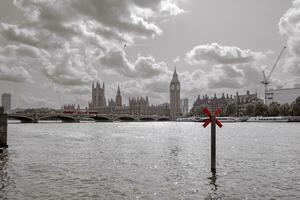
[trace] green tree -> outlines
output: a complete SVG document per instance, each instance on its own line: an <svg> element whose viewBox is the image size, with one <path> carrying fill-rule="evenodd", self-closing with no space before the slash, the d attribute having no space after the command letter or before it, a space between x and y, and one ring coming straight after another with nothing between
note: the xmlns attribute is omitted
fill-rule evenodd
<svg viewBox="0 0 300 200"><path fill-rule="evenodd" d="M229 105L228 103L225 109L225 112L224 112L226 116L232 116L236 113L237 109L236 105L234 103L230 103Z"/></svg>
<svg viewBox="0 0 300 200"><path fill-rule="evenodd" d="M269 106L269 107L268 111L270 116L278 116L279 112L279 110L280 104L276 103L277 102L272 102Z"/></svg>
<svg viewBox="0 0 300 200"><path fill-rule="evenodd" d="M296 98L295 102L293 102L291 106L292 114L295 116L300 116L300 96Z"/></svg>
<svg viewBox="0 0 300 200"><path fill-rule="evenodd" d="M268 114L268 108L263 102L259 102L255 104L255 115L258 116L267 116Z"/></svg>
<svg viewBox="0 0 300 200"><path fill-rule="evenodd" d="M255 114L255 105L251 103L249 103L248 105L247 103L245 114L249 116L254 116Z"/></svg>
<svg viewBox="0 0 300 200"><path fill-rule="evenodd" d="M286 103L281 105L280 104L279 110L279 114L283 116L287 116L291 114L290 113L289 109L290 107L288 103Z"/></svg>
<svg viewBox="0 0 300 200"><path fill-rule="evenodd" d="M205 108L209 108L210 107L206 104L203 104L199 106L194 109L192 113L193 116L204 116L204 113L201 111Z"/></svg>

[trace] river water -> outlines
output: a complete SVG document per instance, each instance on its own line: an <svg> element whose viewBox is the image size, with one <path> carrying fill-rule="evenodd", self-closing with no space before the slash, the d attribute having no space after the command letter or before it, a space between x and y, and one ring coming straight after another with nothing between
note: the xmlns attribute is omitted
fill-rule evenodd
<svg viewBox="0 0 300 200"><path fill-rule="evenodd" d="M0 154L0 199L119 199L289 199L300 199L300 123L226 123L221 129L217 128L217 171L215 175L210 172L210 128L203 129L201 123L185 122L135 122L125 123L50 123L28 124L8 124L8 143L9 147L5 153Z"/></svg>

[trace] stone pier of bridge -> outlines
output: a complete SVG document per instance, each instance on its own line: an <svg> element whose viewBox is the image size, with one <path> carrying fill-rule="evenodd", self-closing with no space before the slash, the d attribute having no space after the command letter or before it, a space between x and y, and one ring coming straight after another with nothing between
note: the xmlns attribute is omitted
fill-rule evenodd
<svg viewBox="0 0 300 200"><path fill-rule="evenodd" d="M6 148L8 147L7 142L7 115L8 114L4 113L4 107L0 107L0 148Z"/></svg>

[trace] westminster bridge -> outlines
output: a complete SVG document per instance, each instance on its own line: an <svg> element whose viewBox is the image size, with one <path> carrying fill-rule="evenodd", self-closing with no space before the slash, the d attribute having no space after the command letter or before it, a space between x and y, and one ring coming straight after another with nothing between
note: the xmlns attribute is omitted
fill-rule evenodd
<svg viewBox="0 0 300 200"><path fill-rule="evenodd" d="M171 117L167 116L145 115L120 115L98 114L77 114L55 113L51 114L39 113L17 113L13 114L8 114L8 119L11 120L18 120L22 123L37 123L40 121L50 121L59 120L62 122L71 122L90 121L92 120L96 122L104 122L123 121L127 121L125 122L132 121L169 121Z"/></svg>

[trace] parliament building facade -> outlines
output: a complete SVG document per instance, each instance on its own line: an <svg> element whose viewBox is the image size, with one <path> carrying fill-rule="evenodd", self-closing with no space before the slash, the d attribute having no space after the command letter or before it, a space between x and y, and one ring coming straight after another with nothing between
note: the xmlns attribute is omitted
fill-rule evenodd
<svg viewBox="0 0 300 200"><path fill-rule="evenodd" d="M92 84L92 95L91 102L89 102L89 110L95 111L99 114L124 115L135 115L142 116L140 115L165 116L169 116L173 119L180 115L180 84L176 70L175 69L172 80L170 84L170 103L165 103L158 105L151 105L149 102L148 96L144 97L135 97L129 98L128 105L123 104L123 99L121 93L120 87L118 86L116 97L109 99L106 103L105 90L105 85L103 82L102 88L99 82L96 83L96 85Z"/></svg>

